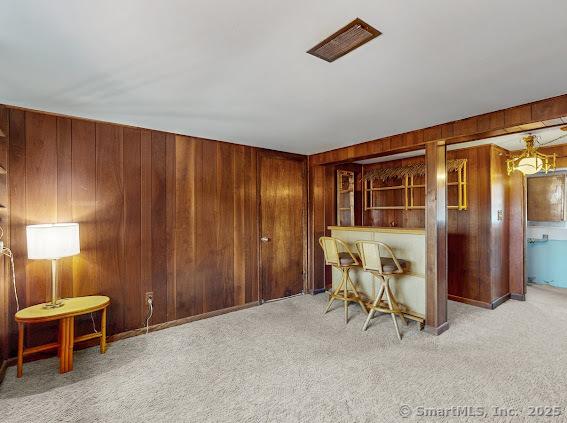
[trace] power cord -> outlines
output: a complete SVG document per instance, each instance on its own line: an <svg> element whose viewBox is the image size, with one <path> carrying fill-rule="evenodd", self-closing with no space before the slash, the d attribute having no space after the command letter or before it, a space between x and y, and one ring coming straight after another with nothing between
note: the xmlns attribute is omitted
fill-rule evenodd
<svg viewBox="0 0 567 423"><path fill-rule="evenodd" d="M16 311L20 310L19 298L18 298L16 282L15 275L15 270L13 254L9 248L4 246L2 239L4 234L2 227L0 227L0 254L4 255L10 258L11 273L11 277L16 305Z"/></svg>
<svg viewBox="0 0 567 423"><path fill-rule="evenodd" d="M153 314L153 301L151 297L150 296L147 300L147 303L149 307L149 311L147 316L146 319L146 334L148 334L149 330L149 322Z"/></svg>
<svg viewBox="0 0 567 423"><path fill-rule="evenodd" d="M93 314L91 311L90 316L92 322L93 330L95 333L99 333L96 328L95 322L94 319Z"/></svg>

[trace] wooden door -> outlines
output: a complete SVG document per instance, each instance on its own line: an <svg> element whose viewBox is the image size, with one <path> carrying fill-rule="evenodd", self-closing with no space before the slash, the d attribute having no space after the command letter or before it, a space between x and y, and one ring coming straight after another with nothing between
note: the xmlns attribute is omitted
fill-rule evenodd
<svg viewBox="0 0 567 423"><path fill-rule="evenodd" d="M259 158L260 208L260 287L262 291L262 299L267 301L297 294L303 292L306 261L305 241L306 237L306 198L305 159L293 156L281 155L274 153L262 153Z"/></svg>

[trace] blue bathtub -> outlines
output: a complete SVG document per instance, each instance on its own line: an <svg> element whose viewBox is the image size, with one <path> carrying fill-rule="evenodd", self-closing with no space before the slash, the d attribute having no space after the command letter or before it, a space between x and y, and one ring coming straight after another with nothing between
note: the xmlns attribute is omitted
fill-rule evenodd
<svg viewBox="0 0 567 423"><path fill-rule="evenodd" d="M567 288L567 240L548 240L550 241L528 244L527 251L527 272L529 280L532 280L537 283L544 283L563 288Z"/></svg>

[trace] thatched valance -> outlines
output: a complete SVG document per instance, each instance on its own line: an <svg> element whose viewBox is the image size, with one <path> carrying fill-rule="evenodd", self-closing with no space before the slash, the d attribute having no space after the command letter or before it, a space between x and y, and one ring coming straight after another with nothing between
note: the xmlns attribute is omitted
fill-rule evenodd
<svg viewBox="0 0 567 423"><path fill-rule="evenodd" d="M415 164L404 166L373 169L364 173L364 179L369 180L378 179L384 181L391 179L402 179L406 177L425 176L425 163L415 163ZM458 172L465 166L467 159L455 159L453 160L447 160L447 172Z"/></svg>

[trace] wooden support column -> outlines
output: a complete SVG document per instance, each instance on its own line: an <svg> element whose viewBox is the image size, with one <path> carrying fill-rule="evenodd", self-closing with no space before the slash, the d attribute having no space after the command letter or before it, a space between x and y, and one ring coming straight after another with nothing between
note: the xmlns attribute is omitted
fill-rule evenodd
<svg viewBox="0 0 567 423"><path fill-rule="evenodd" d="M447 280L447 187L446 164L446 146L444 142L437 141L426 144L426 236L426 322L425 331L438 336L448 329L447 312L448 287Z"/></svg>
<svg viewBox="0 0 567 423"><path fill-rule="evenodd" d="M524 175L519 172L515 172L508 177L509 189L508 221L509 229L509 286L511 298L516 300L525 301L526 289L526 268L525 251L527 250L526 239L527 224L526 207L526 179Z"/></svg>

